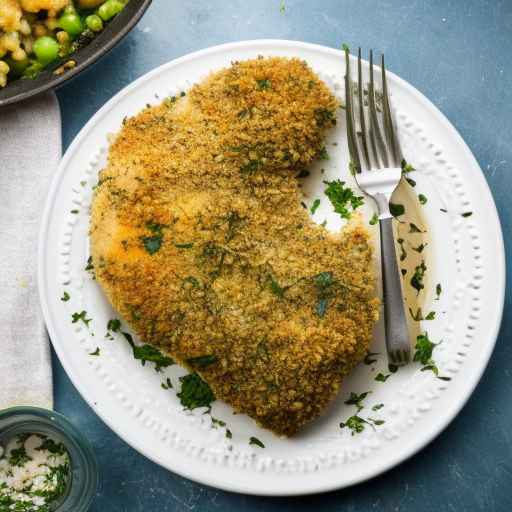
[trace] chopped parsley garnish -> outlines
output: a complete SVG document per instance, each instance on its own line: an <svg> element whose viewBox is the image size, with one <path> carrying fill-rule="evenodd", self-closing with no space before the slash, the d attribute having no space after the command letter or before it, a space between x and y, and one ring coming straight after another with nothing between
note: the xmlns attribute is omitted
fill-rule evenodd
<svg viewBox="0 0 512 512"><path fill-rule="evenodd" d="M392 374L388 374L386 375L380 372L380 373L377 374L374 380L378 382L385 382L391 375Z"/></svg>
<svg viewBox="0 0 512 512"><path fill-rule="evenodd" d="M358 395L357 393L352 392L351 391L350 396L344 403L347 405L353 405L357 407L357 412L359 412L365 407L362 405L362 401L371 393L371 391L367 391L362 393Z"/></svg>
<svg viewBox="0 0 512 512"><path fill-rule="evenodd" d="M188 249L193 247L194 243L192 242L188 243L174 243L175 247L177 248L184 249Z"/></svg>
<svg viewBox="0 0 512 512"><path fill-rule="evenodd" d="M259 79L261 80L257 80L257 85L259 90L266 90L271 88L271 81L267 79Z"/></svg>
<svg viewBox="0 0 512 512"><path fill-rule="evenodd" d="M286 7L285 2L284 0L280 0L280 13L283 14L286 12Z"/></svg>
<svg viewBox="0 0 512 512"><path fill-rule="evenodd" d="M462 216L462 217L466 218L472 215L474 213L470 211L469 212L465 212L461 214Z"/></svg>
<svg viewBox="0 0 512 512"><path fill-rule="evenodd" d="M328 109L321 108L315 110L315 118L318 126L323 127L328 124L336 125L336 121L334 112Z"/></svg>
<svg viewBox="0 0 512 512"><path fill-rule="evenodd" d="M374 425L379 426L384 424L385 422L385 420L379 419L374 419L369 417L368 420L369 421L373 423Z"/></svg>
<svg viewBox="0 0 512 512"><path fill-rule="evenodd" d="M177 395L180 400L181 405L190 410L201 407L206 407L211 408L211 403L215 401L215 397L211 389L207 383L201 379L197 373L191 373L180 378L181 386L181 390Z"/></svg>
<svg viewBox="0 0 512 512"><path fill-rule="evenodd" d="M310 209L311 214L315 214L316 211L320 205L321 200L317 198L317 199L314 200L313 204Z"/></svg>
<svg viewBox="0 0 512 512"><path fill-rule="evenodd" d="M146 236L141 238L143 245L146 251L151 255L155 254L161 248L163 241L163 236L161 233L160 235Z"/></svg>
<svg viewBox="0 0 512 512"><path fill-rule="evenodd" d="M86 271L90 272L94 270L94 266L92 260L92 256L89 256L87 260L86 266L85 267L85 271Z"/></svg>
<svg viewBox="0 0 512 512"><path fill-rule="evenodd" d="M373 356L377 356L380 354L378 353L367 352L364 359L364 364L369 365L370 365L376 362L378 360Z"/></svg>
<svg viewBox="0 0 512 512"><path fill-rule="evenodd" d="M21 467L33 459L27 454L24 446L23 445L18 448L13 449L10 453L9 460L9 465L13 466Z"/></svg>
<svg viewBox="0 0 512 512"><path fill-rule="evenodd" d="M232 432L228 429L226 429L226 433L225 434L226 438L231 439L232 437Z"/></svg>
<svg viewBox="0 0 512 512"><path fill-rule="evenodd" d="M407 163L405 159L402 159L401 163L402 173L405 174L406 174L415 170L415 169L411 164Z"/></svg>
<svg viewBox="0 0 512 512"><path fill-rule="evenodd" d="M363 432L365 428L365 424L370 424L366 420L357 415L353 415L346 420L346 422L340 422L340 428L345 428L345 427L349 428L352 432L352 436L358 433Z"/></svg>
<svg viewBox="0 0 512 512"><path fill-rule="evenodd" d="M213 425L215 429L217 426L224 427L226 426L226 422L225 422L222 420L216 419L218 418L211 417L212 427Z"/></svg>
<svg viewBox="0 0 512 512"><path fill-rule="evenodd" d="M154 234L150 236L144 236L140 238L146 251L151 255L155 254L161 247L163 243L163 228L168 227L164 225L157 223L151 221L146 224L147 229L151 231Z"/></svg>
<svg viewBox="0 0 512 512"><path fill-rule="evenodd" d="M100 354L100 349L98 346L95 351L88 354L91 356L99 356Z"/></svg>
<svg viewBox="0 0 512 512"><path fill-rule="evenodd" d="M425 248L428 244L424 244L422 243L416 247L412 247L413 250L419 253L422 253Z"/></svg>
<svg viewBox="0 0 512 512"><path fill-rule="evenodd" d="M383 403L379 403L379 404L374 405L371 410L373 411L377 411L384 407L384 404Z"/></svg>
<svg viewBox="0 0 512 512"><path fill-rule="evenodd" d="M53 454L58 455L63 455L66 453L66 449L62 443L57 443L51 438L44 437L42 444L39 447L35 448L38 451L46 450Z"/></svg>
<svg viewBox="0 0 512 512"><path fill-rule="evenodd" d="M421 205L425 205L426 204L428 200L426 196L425 195L420 193L419 195L418 193L418 199Z"/></svg>
<svg viewBox="0 0 512 512"><path fill-rule="evenodd" d="M400 255L400 261L404 261L406 259L407 255L407 253L404 246L405 242L405 240L401 238L398 238L397 241L398 245L399 244L401 252Z"/></svg>
<svg viewBox="0 0 512 512"><path fill-rule="evenodd" d="M65 302L68 301L69 301L70 297L69 293L66 290L65 292L64 290L63 295L60 300Z"/></svg>
<svg viewBox="0 0 512 512"><path fill-rule="evenodd" d="M204 368L209 366L217 362L218 358L214 355L203 355L205 356L192 357L187 359L186 362L193 367L198 368Z"/></svg>
<svg viewBox="0 0 512 512"><path fill-rule="evenodd" d="M324 183L327 187L324 192L331 202L334 208L335 212L345 219L350 219L351 213L364 204L363 197L361 196L356 196L352 189L348 187L345 187L345 182L338 180L332 181L324 181ZM349 210L349 206L352 210L352 212Z"/></svg>
<svg viewBox="0 0 512 512"><path fill-rule="evenodd" d="M164 384L162 381L161 386L164 390L172 389L173 387L172 383L170 379L171 378L167 378L165 383Z"/></svg>
<svg viewBox="0 0 512 512"><path fill-rule="evenodd" d="M408 177L405 178L407 182L408 182L411 187L415 187L416 185L416 181Z"/></svg>
<svg viewBox="0 0 512 512"><path fill-rule="evenodd" d="M132 348L134 358L141 361L143 367L147 361L155 363L155 369L157 372L164 368L175 364L175 361L171 358L162 354L158 349L150 345L146 344L139 346L135 345L133 338L128 332L121 332Z"/></svg>
<svg viewBox="0 0 512 512"><path fill-rule="evenodd" d="M87 312L83 309L80 313L76 312L72 314L72 323L76 323L79 321L81 321L88 327L92 319L88 319L87 316Z"/></svg>
<svg viewBox="0 0 512 512"><path fill-rule="evenodd" d="M417 225L413 223L409 223L409 228L410 226L409 233L423 233L426 231L421 230Z"/></svg>
<svg viewBox="0 0 512 512"><path fill-rule="evenodd" d="M410 281L411 286L415 289L416 288L418 295L423 288L424 290L424 285L423 281L427 268L423 260L419 265L415 267L414 273Z"/></svg>
<svg viewBox="0 0 512 512"><path fill-rule="evenodd" d="M440 283L439 282L436 286L436 300L439 300L440 296L442 292L442 287Z"/></svg>
<svg viewBox="0 0 512 512"><path fill-rule="evenodd" d="M404 205L390 202L389 205L390 213L395 217L401 216L405 213L405 209Z"/></svg>
<svg viewBox="0 0 512 512"><path fill-rule="evenodd" d="M376 214L375 212L369 222L370 225L376 225L378 223L379 219L377 212Z"/></svg>
<svg viewBox="0 0 512 512"><path fill-rule="evenodd" d="M318 295L318 301L315 308L316 313L319 317L323 317L325 315L328 305L328 301L331 295L330 291L330 287L334 284L333 273L331 272L321 272L314 277L314 283L316 287Z"/></svg>
<svg viewBox="0 0 512 512"><path fill-rule="evenodd" d="M261 448L265 448L265 446L258 438L254 437L250 437L249 444L251 445L255 445Z"/></svg>
<svg viewBox="0 0 512 512"><path fill-rule="evenodd" d="M428 334L426 333L417 336L417 338L413 360L422 364L421 371L432 371L435 375L435 376L441 380L448 381L452 379L450 377L440 376L438 368L432 357L434 348L440 343L434 343L428 338Z"/></svg>
<svg viewBox="0 0 512 512"><path fill-rule="evenodd" d="M79 210L78 209L74 209L70 211L71 214L75 214L75 215L79 213Z"/></svg>
<svg viewBox="0 0 512 512"><path fill-rule="evenodd" d="M320 150L319 153L319 159L322 160L329 160L330 158L330 157L324 145Z"/></svg>
<svg viewBox="0 0 512 512"><path fill-rule="evenodd" d="M435 313L436 312L433 311L429 312L425 318L425 320L434 320L435 318Z"/></svg>
<svg viewBox="0 0 512 512"><path fill-rule="evenodd" d="M447 213L447 210L443 208L440 208L440 211L444 213Z"/></svg>
<svg viewBox="0 0 512 512"><path fill-rule="evenodd" d="M283 297L286 290L286 288L281 287L277 281L272 277L271 276L270 287L272 293L281 298Z"/></svg>
<svg viewBox="0 0 512 512"><path fill-rule="evenodd" d="M118 332L120 330L121 326L121 321L118 319L110 319L107 324L107 330L114 332Z"/></svg>

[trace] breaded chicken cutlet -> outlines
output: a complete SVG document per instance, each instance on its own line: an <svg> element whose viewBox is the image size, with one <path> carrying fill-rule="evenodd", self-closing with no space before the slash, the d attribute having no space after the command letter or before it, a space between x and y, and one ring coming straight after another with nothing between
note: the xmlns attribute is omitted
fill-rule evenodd
<svg viewBox="0 0 512 512"><path fill-rule="evenodd" d="M161 105L148 108L126 122L111 146L107 166L101 173L93 202L90 238L96 277L111 302L142 340L159 348L189 369L198 372L218 397L279 435L290 436L321 413L339 391L343 377L363 359L372 338L372 330L378 314L378 301L375 296L371 245L366 230L356 222L335 236L312 222L302 205L296 174L321 154L325 132L336 122L337 100L306 63L297 59L261 58L237 63L214 73L180 97L166 99Z"/></svg>

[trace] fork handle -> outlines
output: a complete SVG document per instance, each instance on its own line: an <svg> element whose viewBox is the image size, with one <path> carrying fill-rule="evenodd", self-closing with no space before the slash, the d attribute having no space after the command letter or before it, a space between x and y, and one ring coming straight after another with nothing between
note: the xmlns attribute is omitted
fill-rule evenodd
<svg viewBox="0 0 512 512"><path fill-rule="evenodd" d="M383 289L385 329L386 346L390 364L405 365L410 359L410 343L401 284L402 279L400 270L398 265L395 247L392 218L384 218L379 221L381 244L381 257Z"/></svg>

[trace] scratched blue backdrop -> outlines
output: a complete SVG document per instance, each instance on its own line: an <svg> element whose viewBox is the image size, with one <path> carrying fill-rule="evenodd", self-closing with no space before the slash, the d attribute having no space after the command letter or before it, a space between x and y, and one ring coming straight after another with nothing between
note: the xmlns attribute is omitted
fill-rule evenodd
<svg viewBox="0 0 512 512"><path fill-rule="evenodd" d="M389 67L424 93L443 111L460 132L475 154L489 182L498 206L509 254L512 216L512 143L512 0L284 0L285 10L281 12L279 0L156 0L138 26L118 47L91 69L58 91L63 117L64 144L66 148L86 121L111 97L131 81L164 62L202 48L226 42L258 38L280 38L308 41L338 48L342 43L385 51ZM79 396L54 357L56 408L77 423L93 444L99 459L101 474L101 486L91 512L240 511L371 511L511 511L512 507L512 325L510 316L511 296L508 286L505 315L496 349L486 373L472 398L455 421L429 446L409 461L373 481L345 490L317 496L285 499L275 499L235 495L201 486L172 474L142 457L109 430Z"/></svg>

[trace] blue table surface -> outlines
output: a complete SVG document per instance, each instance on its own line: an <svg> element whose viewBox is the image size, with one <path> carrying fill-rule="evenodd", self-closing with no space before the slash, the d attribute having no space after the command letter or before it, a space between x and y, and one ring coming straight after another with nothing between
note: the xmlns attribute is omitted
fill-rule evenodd
<svg viewBox="0 0 512 512"><path fill-rule="evenodd" d="M91 69L60 89L58 95L62 110L64 145L68 146L80 129L105 102L130 82L162 63L200 49L226 42L260 38L297 39L338 48L344 41L349 45L385 51L389 68L418 88L439 107L457 128L476 156L492 190L500 214L506 245L509 251L512 216L511 136L512 126L512 0L498 0L284 0L284 13L278 0L213 0L205 1L156 0L138 25L126 39ZM238 495L212 489L181 478L154 464L133 450L101 421L78 394L54 356L55 408L70 418L92 442L100 463L101 484L91 512L186 511L303 511L307 510L380 511L512 511L512 345L512 324L510 316L511 294L508 285L505 313L496 349L482 380L472 397L456 419L435 441L407 462L372 481L344 490L316 496L278 499Z"/></svg>

